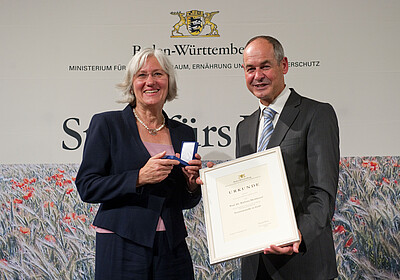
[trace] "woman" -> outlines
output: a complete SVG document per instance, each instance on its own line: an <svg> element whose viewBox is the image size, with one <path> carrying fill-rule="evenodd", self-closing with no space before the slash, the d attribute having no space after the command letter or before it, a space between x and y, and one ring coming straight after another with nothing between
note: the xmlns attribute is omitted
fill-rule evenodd
<svg viewBox="0 0 400 280"><path fill-rule="evenodd" d="M123 111L104 112L93 116L87 133L82 162L76 178L76 185L83 201L91 203L101 203L93 224L97 227L96 240L96 262L95 275L96 279L194 279L192 261L185 240L187 235L182 210L196 206L201 197L200 188L196 183L201 165L200 155L196 154L196 159L189 161L190 165L183 168L179 167L179 161L171 159L164 159L164 155L179 155L182 141L196 141L193 129L186 125L168 118L163 109L164 102L175 99L177 90L173 67L161 50L145 49L133 56L127 67L124 82L119 85L124 94L125 100L128 104Z"/></svg>

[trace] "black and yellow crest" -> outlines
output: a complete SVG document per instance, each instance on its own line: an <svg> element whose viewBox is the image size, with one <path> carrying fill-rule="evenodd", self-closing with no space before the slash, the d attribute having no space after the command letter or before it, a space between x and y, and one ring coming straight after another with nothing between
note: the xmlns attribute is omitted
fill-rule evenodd
<svg viewBox="0 0 400 280"><path fill-rule="evenodd" d="M192 10L185 13L181 12L171 12L170 15L176 15L179 17L179 21L173 25L173 29L171 32L171 38L184 37L220 37L217 26L212 20L213 16L220 12L218 11L211 12L207 12L196 10ZM180 30L185 24L188 34L185 34ZM202 31L206 29L209 25L209 32L205 35L201 35Z"/></svg>

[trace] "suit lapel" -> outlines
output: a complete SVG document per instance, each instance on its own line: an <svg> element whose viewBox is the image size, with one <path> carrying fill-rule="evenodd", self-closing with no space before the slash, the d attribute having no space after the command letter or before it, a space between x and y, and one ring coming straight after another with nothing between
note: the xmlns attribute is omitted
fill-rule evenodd
<svg viewBox="0 0 400 280"><path fill-rule="evenodd" d="M299 94L298 94L291 88L291 93L285 105L277 123L273 133L268 144L267 148L275 147L280 145L287 132L293 123L297 116L299 112L298 106L301 102L301 98Z"/></svg>
<svg viewBox="0 0 400 280"><path fill-rule="evenodd" d="M131 141L133 145L134 149L140 149L141 153L142 153L147 157L141 157L147 161L147 158L150 158L150 155L146 148L141 140L138 130L135 117L134 118L133 112L133 108L131 105L127 105L123 111L123 117L127 128L131 136Z"/></svg>
<svg viewBox="0 0 400 280"><path fill-rule="evenodd" d="M259 109L254 112L248 117L248 126L247 124L249 138L249 142L250 148L253 153L256 152L257 152L257 143L258 129L260 121L260 109Z"/></svg>
<svg viewBox="0 0 400 280"><path fill-rule="evenodd" d="M164 119L165 117L167 127L168 127L171 139L172 145L176 154L181 152L181 139L180 135L177 135L177 131L173 128L175 128L173 122L170 122L168 117L166 113L163 110Z"/></svg>

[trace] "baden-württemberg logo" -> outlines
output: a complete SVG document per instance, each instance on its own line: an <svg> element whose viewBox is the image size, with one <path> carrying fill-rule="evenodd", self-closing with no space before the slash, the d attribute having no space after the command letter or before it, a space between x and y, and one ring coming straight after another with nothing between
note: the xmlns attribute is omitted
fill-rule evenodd
<svg viewBox="0 0 400 280"><path fill-rule="evenodd" d="M192 37L220 37L216 24L212 22L212 18L213 18L215 14L219 13L219 11L207 12L195 10L192 10L185 13L181 12L171 12L170 15L176 15L179 17L179 21L173 25L173 29L171 32L171 38ZM209 32L205 35L200 35L204 29L208 29L207 26L209 26ZM189 34L184 34L186 33L181 32L181 27L185 25L186 29Z"/></svg>

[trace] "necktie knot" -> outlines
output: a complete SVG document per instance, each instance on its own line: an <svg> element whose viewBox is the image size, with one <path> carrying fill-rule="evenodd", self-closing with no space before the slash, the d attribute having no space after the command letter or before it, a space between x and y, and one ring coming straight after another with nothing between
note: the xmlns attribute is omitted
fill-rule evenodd
<svg viewBox="0 0 400 280"><path fill-rule="evenodd" d="M268 107L265 107L263 111L264 121L271 120L271 121L273 120L276 113L274 110Z"/></svg>

